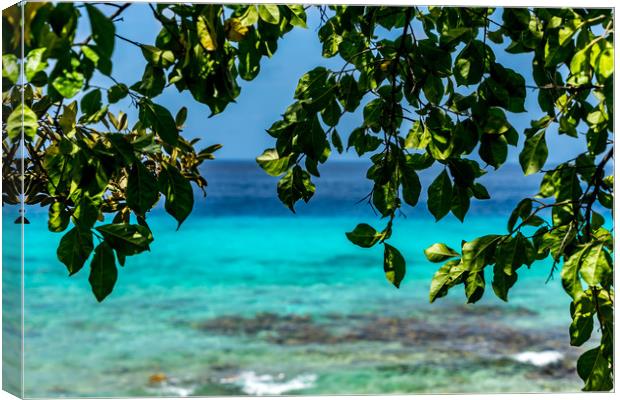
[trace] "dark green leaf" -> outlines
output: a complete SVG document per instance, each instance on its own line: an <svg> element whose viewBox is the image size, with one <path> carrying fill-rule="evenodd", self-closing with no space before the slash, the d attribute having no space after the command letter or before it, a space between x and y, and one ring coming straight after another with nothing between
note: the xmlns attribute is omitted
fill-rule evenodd
<svg viewBox="0 0 620 400"><path fill-rule="evenodd" d="M402 189L403 198L406 203L413 207L417 204L421 191L421 184L418 175L413 167L410 167L403 170L401 179Z"/></svg>
<svg viewBox="0 0 620 400"><path fill-rule="evenodd" d="M115 24L98 9L92 5L86 4L86 8L89 16L91 26L92 36L102 55L108 58L111 58L114 48Z"/></svg>
<svg viewBox="0 0 620 400"><path fill-rule="evenodd" d="M307 203L313 195L315 190L315 186L311 181L310 176L306 171L302 170L300 166L297 165L292 168L282 177L278 183L277 189L278 197L291 211L295 212L294 206L297 201L302 199Z"/></svg>
<svg viewBox="0 0 620 400"><path fill-rule="evenodd" d="M140 162L136 162L131 169L128 178L126 196L127 205L139 215L143 215L152 208L159 196L157 181L154 175Z"/></svg>
<svg viewBox="0 0 620 400"><path fill-rule="evenodd" d="M578 374L585 383L583 390L590 391L610 391L613 387L613 382L611 376L611 371L608 359L605 357L603 349L599 346L582 354L577 362L577 370Z"/></svg>
<svg viewBox="0 0 620 400"><path fill-rule="evenodd" d="M114 254L111 247L106 242L102 242L96 247L93 258L91 262L91 268L89 277L89 281L93 293L99 302L103 301L112 291L117 280L117 269L115 263Z"/></svg>
<svg viewBox="0 0 620 400"><path fill-rule="evenodd" d="M171 145L175 145L177 142L179 134L175 121L168 109L164 107L146 100L140 103L140 119L146 125L151 127L164 142Z"/></svg>
<svg viewBox="0 0 620 400"><path fill-rule="evenodd" d="M80 229L76 226L67 232L61 239L57 249L57 256L60 261L66 265L70 275L77 273L83 266L93 249L92 235L90 230L86 230Z"/></svg>
<svg viewBox="0 0 620 400"><path fill-rule="evenodd" d="M87 115L94 114L102 108L102 101L101 103L102 97L100 89L95 89L86 94L80 101L80 105L82 113Z"/></svg>
<svg viewBox="0 0 620 400"><path fill-rule="evenodd" d="M129 92L127 87L125 84L119 83L109 88L107 94L109 103L115 103L119 101L128 95Z"/></svg>
<svg viewBox="0 0 620 400"><path fill-rule="evenodd" d="M384 269L385 275L388 281L398 288L400 287L400 284L405 275L406 271L406 263L403 257L399 251L391 245L384 243Z"/></svg>
<svg viewBox="0 0 620 400"><path fill-rule="evenodd" d="M189 180L183 176L177 168L169 164L165 164L163 169L160 174L158 183L160 190L166 198L165 205L166 211L178 221L178 225L177 229L179 229L184 220L188 217L192 210L194 202L193 191Z"/></svg>
<svg viewBox="0 0 620 400"><path fill-rule="evenodd" d="M428 208L437 221L445 216L450 210L452 203L452 184L447 172L444 169L431 184L428 189Z"/></svg>

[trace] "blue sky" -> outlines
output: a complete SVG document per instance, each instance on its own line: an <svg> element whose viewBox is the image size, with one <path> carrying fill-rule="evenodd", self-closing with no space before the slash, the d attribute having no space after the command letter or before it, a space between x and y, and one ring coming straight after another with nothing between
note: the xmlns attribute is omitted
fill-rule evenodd
<svg viewBox="0 0 620 400"><path fill-rule="evenodd" d="M217 154L217 159L253 159L266 148L273 146L274 141L265 131L293 101L293 94L299 78L307 71L320 65L336 69L343 65L343 61L337 57L325 60L321 55L321 45L316 34L320 23L318 13L309 9L308 29L295 29L287 34L279 43L277 53L270 59L264 57L261 61L261 72L255 80L248 82L239 79L241 93L236 103L230 104L223 113L208 119L210 112L207 106L196 102L188 92L180 93L173 87L167 88L155 101L167 107L174 113L182 106L188 107L188 117L183 135L190 138L201 137L203 146L219 143L224 146ZM117 33L141 43L153 44L161 25L154 19L148 6L143 3L135 3L123 13L123 21L117 22ZM113 62L113 74L117 79L130 85L140 79L146 62L137 47L117 39ZM549 162L561 161L578 154L584 147L583 141L548 131ZM500 50L508 44L493 45L498 61L524 75L527 81L531 68L531 55L509 55ZM529 126L530 120L539 118L543 115L537 105L537 92L529 91L526 105L527 113L509 115L512 122L519 132ZM361 115L357 113L352 115L346 114L337 128L345 141L350 131L361 124ZM127 101L112 107L112 111L122 110L135 117L135 111L129 109ZM354 150L342 155L333 152L332 159L358 159ZM516 163L522 142L517 149L510 147L509 160ZM92 82L108 87L112 82L105 78L98 78ZM82 18L82 29L89 29L87 18ZM104 12L111 13L110 7L103 7Z"/></svg>

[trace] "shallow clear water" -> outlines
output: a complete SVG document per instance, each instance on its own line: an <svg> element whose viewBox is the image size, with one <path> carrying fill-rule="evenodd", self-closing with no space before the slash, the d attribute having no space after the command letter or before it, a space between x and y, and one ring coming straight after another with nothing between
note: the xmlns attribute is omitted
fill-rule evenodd
<svg viewBox="0 0 620 400"><path fill-rule="evenodd" d="M363 204L354 204L370 190L369 183L359 178L366 165L355 163L333 163L318 181L316 198L293 215L275 199L275 179L264 175L252 162L218 162L208 165L209 194L206 200L197 195L195 211L177 233L175 221L158 209L149 217L155 238L151 252L129 258L120 272L114 292L100 305L89 292L87 267L71 279L54 254L60 235L47 232L46 215L39 209L28 210L31 224L26 227L25 328L25 384L27 397L86 396L261 394L323 394L575 391L581 386L572 366L578 353L568 345L569 302L557 278L544 284L551 265L541 261L528 270L520 270L520 280L510 293L509 304L495 298L489 283L484 299L475 305L466 305L462 288L455 288L447 298L428 304L429 281L437 267L424 259L422 249L440 240L458 248L461 240L488 233L504 233L507 216L520 197L536 192L532 182L508 171L486 182L494 202L476 202L464 224L451 217L435 224L421 204L396 221L392 243L404 253L409 271L399 291L384 280L381 249L361 249L350 244L343 233L363 221L381 228L383 223ZM542 360L550 356L549 364L536 366L513 357L529 351ZM12 223L12 209L4 208L4 224Z"/></svg>

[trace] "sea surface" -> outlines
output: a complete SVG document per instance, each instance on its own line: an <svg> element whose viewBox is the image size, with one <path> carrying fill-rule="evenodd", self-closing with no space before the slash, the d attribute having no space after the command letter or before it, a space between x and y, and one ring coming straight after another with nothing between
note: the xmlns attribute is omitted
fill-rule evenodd
<svg viewBox="0 0 620 400"><path fill-rule="evenodd" d="M253 161L213 161L203 171L209 182L206 199L197 191L194 212L177 232L175 221L158 206L148 217L155 239L150 252L128 258L112 294L101 305L95 301L88 284L88 266L71 278L55 254L60 235L47 231L47 214L39 207L28 209L25 231L24 383L26 397L138 396L428 393L577 391L582 386L573 366L581 350L568 345L569 299L561 287L559 275L545 284L552 264L543 260L519 271L520 278L505 304L494 296L489 279L486 293L479 303L467 306L462 287L455 287L447 297L429 305L428 295L431 278L439 265L428 263L422 249L440 241L460 249L460 241L489 233L504 233L510 211L522 197L537 193L537 177L524 178L516 166L509 165L482 178L494 200L474 202L464 224L450 216L436 224L426 209L424 196L416 209L407 208L395 222L392 243L400 249L407 262L407 276L398 290L384 279L381 249L361 249L348 242L344 233L364 221L380 229L386 224L361 200L372 188L365 177L366 162L333 162L322 168L315 196L308 205L300 204L295 215L276 200L276 179L263 173ZM4 282L19 273L19 235L6 235L17 214L14 208L4 207ZM424 188L439 171L431 170L422 174Z"/></svg>

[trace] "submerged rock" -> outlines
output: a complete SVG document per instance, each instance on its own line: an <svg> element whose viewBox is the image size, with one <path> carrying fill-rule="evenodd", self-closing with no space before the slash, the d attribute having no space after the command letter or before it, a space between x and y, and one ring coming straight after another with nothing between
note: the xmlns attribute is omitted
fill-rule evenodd
<svg viewBox="0 0 620 400"><path fill-rule="evenodd" d="M555 348L562 343L557 341L559 334L538 330L513 328L503 323L473 318L468 318L427 321L423 318L390 316L386 317L367 314L358 314L349 316L329 314L316 319L306 315L260 313L253 317L222 316L193 325L197 329L207 332L230 335L243 335L276 344L289 346L313 344L349 344L363 342L375 342L398 343L408 348L419 348L456 351L482 355L502 355L506 356L529 350L535 351L544 348Z"/></svg>

